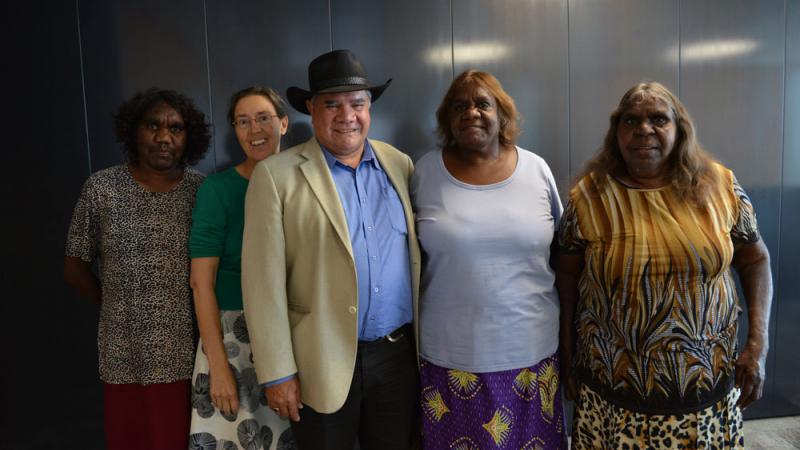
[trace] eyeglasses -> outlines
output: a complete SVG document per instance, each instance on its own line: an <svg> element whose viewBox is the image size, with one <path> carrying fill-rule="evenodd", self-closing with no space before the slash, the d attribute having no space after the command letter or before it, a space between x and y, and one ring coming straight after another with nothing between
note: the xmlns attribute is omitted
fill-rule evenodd
<svg viewBox="0 0 800 450"><path fill-rule="evenodd" d="M264 126L270 122L274 117L279 117L276 113L275 115L269 114L258 114L255 118L245 117L241 117L232 122L235 127L243 130L252 128L252 122L254 121L260 126Z"/></svg>

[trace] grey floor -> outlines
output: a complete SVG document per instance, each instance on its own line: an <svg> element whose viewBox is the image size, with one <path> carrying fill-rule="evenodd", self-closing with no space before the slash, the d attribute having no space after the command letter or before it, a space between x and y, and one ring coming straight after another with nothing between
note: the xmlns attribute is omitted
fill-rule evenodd
<svg viewBox="0 0 800 450"><path fill-rule="evenodd" d="M746 448L750 450L800 450L800 416L792 417L752 420L745 421L744 428Z"/></svg>

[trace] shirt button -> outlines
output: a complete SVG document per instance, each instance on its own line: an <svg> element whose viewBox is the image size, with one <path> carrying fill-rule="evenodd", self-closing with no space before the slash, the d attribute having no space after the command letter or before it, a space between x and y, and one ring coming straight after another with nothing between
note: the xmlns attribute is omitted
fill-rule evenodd
<svg viewBox="0 0 800 450"><path fill-rule="evenodd" d="M376 260L377 258L376 254L375 256L374 254L371 258L371 259Z"/></svg>
<svg viewBox="0 0 800 450"><path fill-rule="evenodd" d="M351 314L355 314L357 311L357 307L355 306L350 306L348 309L348 310Z"/></svg>
<svg viewBox="0 0 800 450"><path fill-rule="evenodd" d="M372 231L373 229L373 227L372 226L368 226L367 229L368 231Z"/></svg>
<svg viewBox="0 0 800 450"><path fill-rule="evenodd" d="M376 293L380 291L381 290L377 287L375 287L374 289L374 293L375 291Z"/></svg>

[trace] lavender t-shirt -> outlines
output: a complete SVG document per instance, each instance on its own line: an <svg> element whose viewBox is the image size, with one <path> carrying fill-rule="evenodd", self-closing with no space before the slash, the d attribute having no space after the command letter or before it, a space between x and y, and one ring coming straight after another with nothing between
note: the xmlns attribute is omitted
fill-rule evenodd
<svg viewBox="0 0 800 450"><path fill-rule="evenodd" d="M418 235L425 255L421 286L420 321L420 351L423 358L439 366L474 372L494 372L530 366L553 354L557 350L559 309L553 269L548 264L554 231L563 210L552 173L543 158L517 147L518 161L513 174L505 180L491 185L471 185L455 179L444 166L441 151L429 152L418 161L411 186Z"/></svg>

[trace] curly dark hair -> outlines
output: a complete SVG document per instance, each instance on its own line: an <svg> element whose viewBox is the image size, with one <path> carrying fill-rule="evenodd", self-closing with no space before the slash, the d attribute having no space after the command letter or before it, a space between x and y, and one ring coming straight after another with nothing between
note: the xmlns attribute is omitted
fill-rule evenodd
<svg viewBox="0 0 800 450"><path fill-rule="evenodd" d="M603 145L599 150L588 162L576 178L576 182L593 172L601 188L605 183L607 174L617 177L627 174L627 168L619 147L617 133L619 122L624 113L631 107L647 99L657 99L663 101L670 109L677 126L676 140L669 161L671 183L684 198L688 198L697 205L702 205L718 181L717 172L712 168L717 161L706 152L697 139L694 122L683 104L668 88L657 82L647 82L634 85L622 96L618 105L609 118L609 127L606 133Z"/></svg>
<svg viewBox="0 0 800 450"><path fill-rule="evenodd" d="M114 125L117 141L123 143L126 157L128 161L133 162L138 161L137 129L146 113L153 107L162 102L175 109L181 116L186 127L187 138L186 147L179 163L180 167L197 164L208 150L211 139L210 126L206 121L204 113L197 108L192 100L179 92L153 87L135 95L130 99L122 103L114 116Z"/></svg>
<svg viewBox="0 0 800 450"><path fill-rule="evenodd" d="M437 126L437 133L440 139L440 143L443 148L449 148L456 145L454 137L450 127L451 104L459 90L468 86L477 86L485 88L495 99L497 103L497 110L500 122L499 139L500 144L506 146L513 146L521 131L520 127L521 117L517 110L513 99L503 88L499 80L490 73L471 69L463 72L454 79L436 112Z"/></svg>
<svg viewBox="0 0 800 450"><path fill-rule="evenodd" d="M228 121L232 124L235 119L235 109L239 101L246 97L254 95L259 95L267 99L273 106L279 118L286 117L288 114L286 104L277 92L271 88L267 88L255 85L255 86L247 87L233 94L229 102L228 117Z"/></svg>

